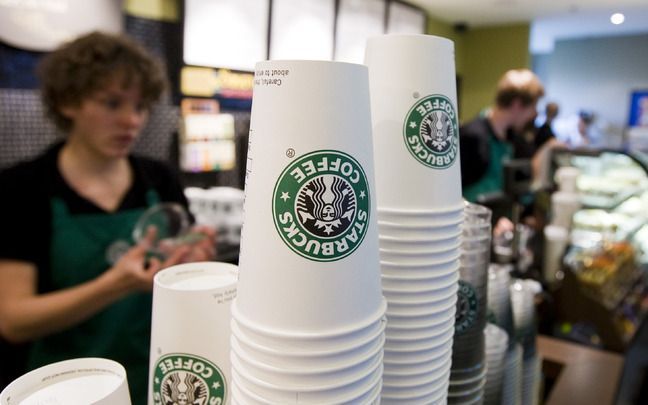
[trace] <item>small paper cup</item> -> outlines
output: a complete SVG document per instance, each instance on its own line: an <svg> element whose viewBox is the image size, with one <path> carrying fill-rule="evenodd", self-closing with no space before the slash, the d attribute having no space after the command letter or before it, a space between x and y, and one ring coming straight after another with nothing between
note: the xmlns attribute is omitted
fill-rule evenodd
<svg viewBox="0 0 648 405"><path fill-rule="evenodd" d="M0 394L0 404L5 405L37 405L44 404L61 405L74 404L127 405L131 404L125 368L120 364L111 360L100 358L80 358L50 364L27 373L10 383Z"/></svg>

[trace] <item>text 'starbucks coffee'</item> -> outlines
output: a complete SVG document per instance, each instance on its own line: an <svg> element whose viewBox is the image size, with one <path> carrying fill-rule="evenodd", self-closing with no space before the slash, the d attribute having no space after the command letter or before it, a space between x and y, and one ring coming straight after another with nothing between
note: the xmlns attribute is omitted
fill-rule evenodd
<svg viewBox="0 0 648 405"><path fill-rule="evenodd" d="M454 163L458 154L458 123L455 109L451 101L443 95L432 95L419 100L409 111L405 119L403 133L408 151L421 163L431 168L442 169L449 167Z"/></svg>
<svg viewBox="0 0 648 405"><path fill-rule="evenodd" d="M169 354L159 358L155 365L152 387L153 388L153 405L183 404L220 405L225 403L227 391L224 375L219 368L208 360L197 356L186 354Z"/></svg>
<svg viewBox="0 0 648 405"><path fill-rule="evenodd" d="M367 231L370 211L370 195L367 178L361 165L352 157L344 152L333 150L323 150L310 153L299 158L286 167L277 180L274 190L272 204L273 218L277 231L286 245L296 253L308 259L316 261L333 261L341 259L353 253L362 242Z"/></svg>

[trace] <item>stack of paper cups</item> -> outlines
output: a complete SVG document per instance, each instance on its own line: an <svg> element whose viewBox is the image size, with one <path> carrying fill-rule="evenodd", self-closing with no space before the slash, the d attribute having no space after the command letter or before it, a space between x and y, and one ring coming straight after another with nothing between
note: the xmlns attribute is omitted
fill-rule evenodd
<svg viewBox="0 0 648 405"><path fill-rule="evenodd" d="M512 346L515 335L514 328L510 289L511 278L510 273L513 269L512 265L492 264L489 265L488 299L487 299L490 321L504 329L507 333Z"/></svg>
<svg viewBox="0 0 648 405"><path fill-rule="evenodd" d="M115 361L99 358L81 358L54 363L34 370L20 377L7 386L0 394L0 405L81 404L112 405L131 405L125 368Z"/></svg>
<svg viewBox="0 0 648 405"><path fill-rule="evenodd" d="M449 379L457 297L459 260L464 206L461 194L461 186L453 43L448 39L423 35L388 35L368 39L365 61L369 69L376 173L378 224L383 292L388 302L382 403L433 403L446 401Z"/></svg>
<svg viewBox="0 0 648 405"><path fill-rule="evenodd" d="M236 265L214 262L199 262L173 266L159 272L154 278L149 386L149 404L164 403L181 398L187 398L204 403L229 403L231 385L229 352L230 341L231 305L236 296L238 272Z"/></svg>
<svg viewBox="0 0 648 405"><path fill-rule="evenodd" d="M299 61L267 61L256 65L247 172L245 208L240 260L241 273L237 298L233 306L232 346L233 402L246 404L267 403L372 403L379 400L382 384L384 336L386 303L381 292L375 209L374 175L367 68L361 65L333 62Z"/></svg>

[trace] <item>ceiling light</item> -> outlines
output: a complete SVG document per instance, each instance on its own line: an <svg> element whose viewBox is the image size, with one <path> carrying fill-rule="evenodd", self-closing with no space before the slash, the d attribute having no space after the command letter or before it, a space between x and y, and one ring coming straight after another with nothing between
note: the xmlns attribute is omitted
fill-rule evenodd
<svg viewBox="0 0 648 405"><path fill-rule="evenodd" d="M625 18L624 14L620 13L614 13L610 18L611 23L617 25L621 24L624 22Z"/></svg>

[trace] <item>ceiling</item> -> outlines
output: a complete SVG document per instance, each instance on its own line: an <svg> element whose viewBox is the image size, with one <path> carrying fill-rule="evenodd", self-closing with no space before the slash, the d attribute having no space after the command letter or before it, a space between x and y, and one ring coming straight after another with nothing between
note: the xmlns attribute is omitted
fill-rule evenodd
<svg viewBox="0 0 648 405"><path fill-rule="evenodd" d="M530 47L531 53L542 53L551 52L555 40L560 39L595 36L625 35L648 32L648 0L409 0L408 2L422 8L431 16L452 24L465 24L468 28L519 23L531 23ZM610 24L610 15L619 11L625 15L625 22L620 25Z"/></svg>

